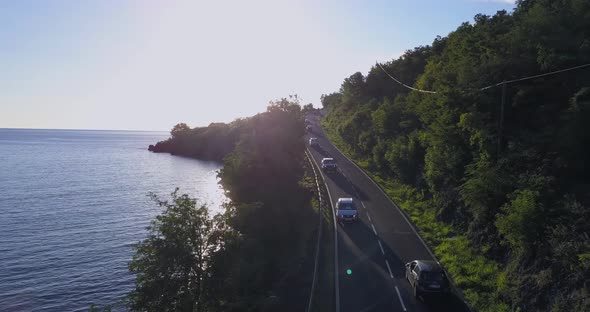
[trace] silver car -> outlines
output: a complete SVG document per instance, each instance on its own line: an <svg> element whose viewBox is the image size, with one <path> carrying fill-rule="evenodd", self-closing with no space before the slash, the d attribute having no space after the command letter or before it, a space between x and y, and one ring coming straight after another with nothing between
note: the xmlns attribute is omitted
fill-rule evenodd
<svg viewBox="0 0 590 312"><path fill-rule="evenodd" d="M358 211L352 198L339 198L336 205L337 212L336 210L337 219L341 222L353 222L357 221L358 217Z"/></svg>

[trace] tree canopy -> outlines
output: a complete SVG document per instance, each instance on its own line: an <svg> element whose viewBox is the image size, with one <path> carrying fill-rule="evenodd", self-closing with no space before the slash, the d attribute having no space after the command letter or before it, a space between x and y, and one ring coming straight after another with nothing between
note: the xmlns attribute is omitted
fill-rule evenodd
<svg viewBox="0 0 590 312"><path fill-rule="evenodd" d="M205 300L211 262L213 256L222 246L221 240L225 233L222 219L219 215L215 218L210 217L208 208L204 205L198 206L197 201L185 194L180 196L177 189L171 196L171 202L163 200L152 194L152 199L165 210L153 220L148 228L149 234L147 238L135 245L136 253L129 265L130 272L136 273L136 287L129 296L131 310L138 311L207 311Z"/></svg>
<svg viewBox="0 0 590 312"><path fill-rule="evenodd" d="M130 271L136 274L136 286L129 296L130 308L135 311L297 311L304 309L305 299L309 295L307 287L298 287L312 276L300 274L302 261L308 257L307 248L317 224L317 215L311 205L313 184L305 182L304 114L295 96L271 102L265 112L226 124L212 124L207 127L190 129L184 124L175 125L170 139L156 144L160 151L200 158L223 159L223 166L218 175L230 201L225 206L225 213L211 218L205 206L199 206L195 199L174 192L169 202L152 195L155 202L165 210L150 224L148 237L135 246L137 252L130 265Z"/></svg>

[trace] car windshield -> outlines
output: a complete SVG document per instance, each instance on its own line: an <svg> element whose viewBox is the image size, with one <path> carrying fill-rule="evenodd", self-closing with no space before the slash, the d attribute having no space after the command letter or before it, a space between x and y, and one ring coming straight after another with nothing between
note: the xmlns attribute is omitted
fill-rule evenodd
<svg viewBox="0 0 590 312"><path fill-rule="evenodd" d="M353 204L354 203L341 203L340 205L340 209L343 210L355 210L355 208Z"/></svg>
<svg viewBox="0 0 590 312"><path fill-rule="evenodd" d="M332 159L325 159L324 162L324 164L335 164L335 161Z"/></svg>
<svg viewBox="0 0 590 312"><path fill-rule="evenodd" d="M427 281L435 281L440 282L444 280L444 273L442 272L422 272L422 278Z"/></svg>

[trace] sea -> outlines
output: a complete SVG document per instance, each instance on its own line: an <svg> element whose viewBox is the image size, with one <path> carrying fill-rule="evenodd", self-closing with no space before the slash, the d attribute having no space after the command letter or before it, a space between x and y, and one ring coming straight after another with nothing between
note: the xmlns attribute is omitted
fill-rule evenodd
<svg viewBox="0 0 590 312"><path fill-rule="evenodd" d="M134 286L134 276L128 270L128 264L134 253L133 245L147 236L148 223L162 211L147 195L152 192L165 199L177 188L209 206L213 213L222 212L226 198L217 177L221 164L165 154L148 153L147 146L167 138L167 132L71 130L0 129L0 311L87 311L92 303L101 306L119 303Z"/></svg>

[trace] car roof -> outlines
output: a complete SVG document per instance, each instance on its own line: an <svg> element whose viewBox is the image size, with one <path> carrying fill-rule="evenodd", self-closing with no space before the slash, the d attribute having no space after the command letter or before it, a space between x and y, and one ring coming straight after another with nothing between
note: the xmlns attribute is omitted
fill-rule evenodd
<svg viewBox="0 0 590 312"><path fill-rule="evenodd" d="M348 203L352 203L353 201L353 199L351 198L339 198L338 200L339 202Z"/></svg>
<svg viewBox="0 0 590 312"><path fill-rule="evenodd" d="M442 268L438 262L429 260L415 260L422 271L439 272L443 272Z"/></svg>
<svg viewBox="0 0 590 312"><path fill-rule="evenodd" d="M323 158L322 161L329 160L335 160L332 158Z"/></svg>
<svg viewBox="0 0 590 312"><path fill-rule="evenodd" d="M311 137L310 140L317 140L317 138L315 137Z"/></svg>

